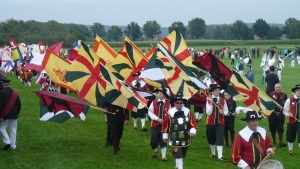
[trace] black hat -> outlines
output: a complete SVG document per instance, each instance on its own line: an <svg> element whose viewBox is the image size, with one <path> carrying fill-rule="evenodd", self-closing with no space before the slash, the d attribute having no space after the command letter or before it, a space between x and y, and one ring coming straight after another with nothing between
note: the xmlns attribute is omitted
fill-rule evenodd
<svg viewBox="0 0 300 169"><path fill-rule="evenodd" d="M218 84L210 84L209 89L210 87L209 92L211 92L216 89L219 88L221 91L221 86Z"/></svg>
<svg viewBox="0 0 300 169"><path fill-rule="evenodd" d="M174 102L178 101L179 100L186 101L188 100L181 95L183 94L177 94L177 96L176 94L172 100Z"/></svg>
<svg viewBox="0 0 300 169"><path fill-rule="evenodd" d="M154 90L157 92L161 92L166 96L170 96L170 92L169 89L165 88L162 88Z"/></svg>
<svg viewBox="0 0 300 169"><path fill-rule="evenodd" d="M142 73L138 71L133 74L131 75L134 76L140 76L141 74Z"/></svg>
<svg viewBox="0 0 300 169"><path fill-rule="evenodd" d="M4 77L1 77L0 79L0 83L8 83L12 80L10 80Z"/></svg>
<svg viewBox="0 0 300 169"><path fill-rule="evenodd" d="M300 89L300 84L298 84L293 88L290 90L293 92L295 92L295 90Z"/></svg>
<svg viewBox="0 0 300 169"><path fill-rule="evenodd" d="M256 111L247 111L246 113L246 117L245 118L241 118L242 121L253 120L258 119L259 120L263 118L260 116L259 115Z"/></svg>

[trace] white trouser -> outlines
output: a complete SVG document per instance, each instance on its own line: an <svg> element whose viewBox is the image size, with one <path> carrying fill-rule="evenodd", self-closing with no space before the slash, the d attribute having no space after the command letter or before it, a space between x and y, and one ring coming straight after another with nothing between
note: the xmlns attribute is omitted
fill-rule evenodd
<svg viewBox="0 0 300 169"><path fill-rule="evenodd" d="M291 60L291 67L294 67L295 64L295 60Z"/></svg>
<svg viewBox="0 0 300 169"><path fill-rule="evenodd" d="M281 74L282 70L278 70L277 74L279 79L280 81L281 79Z"/></svg>
<svg viewBox="0 0 300 169"><path fill-rule="evenodd" d="M15 149L16 147L16 142L17 126L17 119L9 119L5 120L6 121L0 123L0 131L3 137L3 140L4 144L10 144L12 149ZM10 129L10 137L8 134L6 129L8 125Z"/></svg>

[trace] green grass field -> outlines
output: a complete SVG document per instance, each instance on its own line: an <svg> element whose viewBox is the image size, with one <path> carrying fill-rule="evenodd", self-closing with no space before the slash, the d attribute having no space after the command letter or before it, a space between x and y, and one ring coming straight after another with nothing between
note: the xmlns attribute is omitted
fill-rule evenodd
<svg viewBox="0 0 300 169"><path fill-rule="evenodd" d="M113 156L113 151L111 146L107 147L104 146L106 139L106 125L103 113L95 110L89 110L86 121L82 121L76 118L71 119L62 124L50 122L43 122L39 121L39 99L33 91L39 89L41 85L33 84L31 88L25 87L16 79L14 75L6 74L11 81L11 87L19 91L21 99L23 105L18 124L17 141L17 150L0 151L0 169L104 169L108 168L119 169L158 169L156 168L171 169L176 165L171 155L171 150L168 146L167 153L168 162L162 163L160 159L152 159L152 151L149 144L150 136L150 132L141 132L140 120L138 122L139 130L134 130L131 118L129 124L125 126L124 133L121 143L121 150L118 156ZM226 169L237 168L229 162L221 163L214 159L209 159L210 149L205 137L205 121L199 123L199 128L191 146L190 147L187 156L184 160L184 168L189 169L196 169L200 168L205 169ZM290 59L287 59L282 74L282 79L283 91L292 96L290 89L300 82L300 64L294 68L290 68ZM272 158L279 161L288 169L294 169L299 168L300 149L297 143L294 146L294 157L287 156L287 147L281 149L277 144L276 155ZM255 84L265 92L265 85L260 85L262 70L260 67L260 59L253 59L255 76ZM244 127L246 124L239 119L246 115L240 114L236 119L236 133ZM267 119L262 119L258 124L268 130L268 124ZM229 159L230 148L224 146L224 154L225 158ZM230 58L221 60L230 67ZM261 48L267 48L272 45L266 45ZM147 122L148 130L151 123ZM290 45L284 45L281 47L287 47Z"/></svg>

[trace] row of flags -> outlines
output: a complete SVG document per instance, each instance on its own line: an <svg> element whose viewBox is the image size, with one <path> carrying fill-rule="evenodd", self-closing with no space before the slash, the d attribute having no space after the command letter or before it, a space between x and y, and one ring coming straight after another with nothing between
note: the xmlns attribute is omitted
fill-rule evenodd
<svg viewBox="0 0 300 169"><path fill-rule="evenodd" d="M108 103L120 106L129 110L136 111L147 106L147 99L144 98L147 94L136 91L130 87L131 82L134 80L132 74L137 71L141 71L141 76L152 90L154 88L169 87L172 94L181 94L187 99L194 99L195 103L203 103L208 94L206 85L198 78L199 73L199 68L205 70L215 77L224 89L231 95L238 100L242 102L251 109L261 112L263 116L268 116L279 105L249 81L243 76L228 68L211 53L207 53L193 61L184 39L177 29L175 30L162 40L145 55L139 49L128 37L126 37L118 53L111 48L104 40L97 36L94 42L94 49L89 48L86 44L82 43L77 52L75 51L72 63L65 60L51 50L47 50L43 60L42 65L50 79L58 85L74 91L78 91L81 99L85 100L98 107L102 107L103 103Z"/></svg>

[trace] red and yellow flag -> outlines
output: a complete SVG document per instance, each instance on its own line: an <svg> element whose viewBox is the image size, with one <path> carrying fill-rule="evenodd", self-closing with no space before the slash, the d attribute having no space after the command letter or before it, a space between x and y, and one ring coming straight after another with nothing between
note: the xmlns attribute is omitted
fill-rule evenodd
<svg viewBox="0 0 300 169"><path fill-rule="evenodd" d="M100 57L105 60L106 63L109 64L113 63L118 54L115 50L114 50L102 39L97 35L94 41L94 52Z"/></svg>
<svg viewBox="0 0 300 169"><path fill-rule="evenodd" d="M43 59L42 64L43 67L47 74L53 82L59 86L61 86L70 90L76 91L76 89L73 84L66 81L65 77L68 67L72 64L65 60L61 57L47 50L46 49L46 53Z"/></svg>

